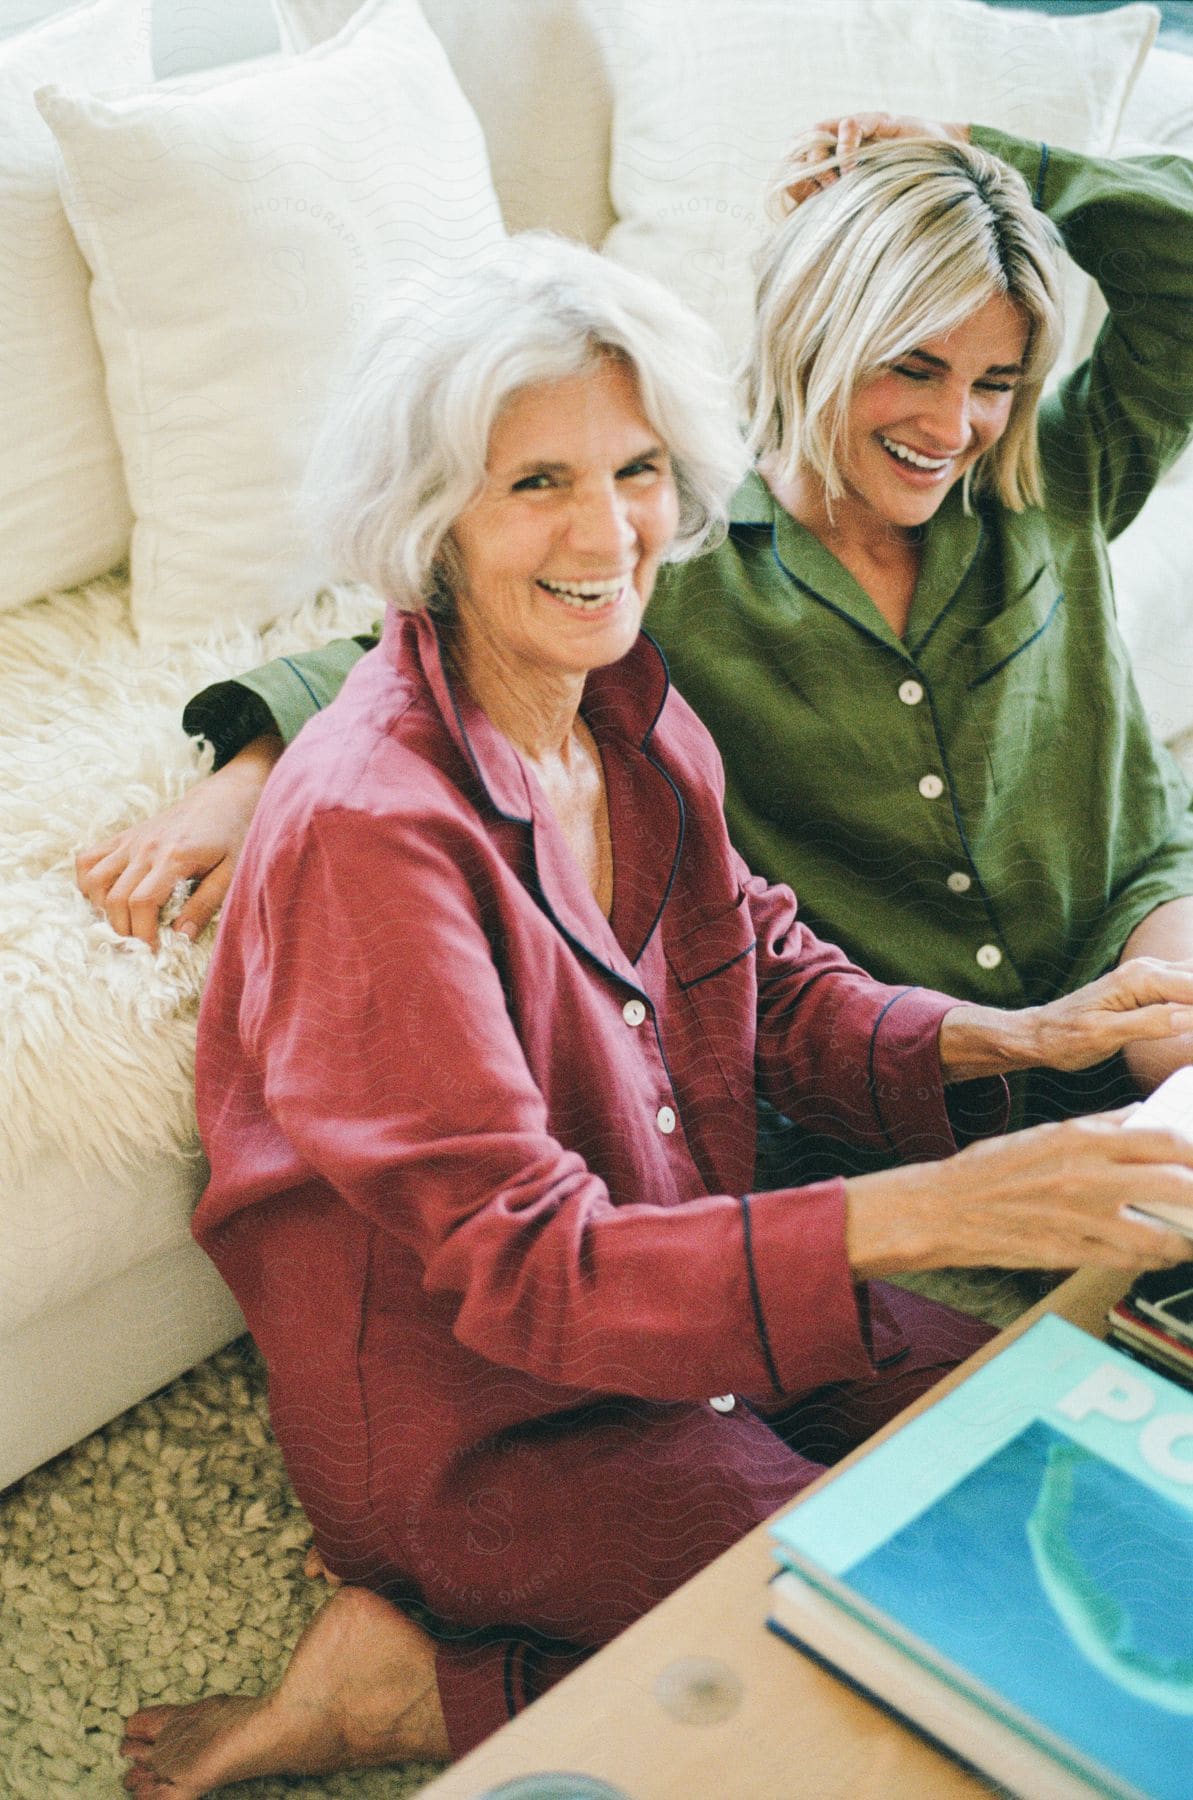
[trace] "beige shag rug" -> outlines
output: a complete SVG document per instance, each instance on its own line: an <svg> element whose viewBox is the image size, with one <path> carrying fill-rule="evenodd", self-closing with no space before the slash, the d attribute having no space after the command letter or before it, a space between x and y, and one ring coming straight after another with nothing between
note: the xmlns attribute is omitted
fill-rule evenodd
<svg viewBox="0 0 1193 1800"><path fill-rule="evenodd" d="M8 1800L113 1800L120 1794L118 1745L123 1717L143 1701L186 1701L208 1691L259 1692L276 1681L305 1622L327 1593L303 1577L301 1565L310 1534L269 1431L263 1366L248 1339L242 1339L0 1496L0 1796ZM232 1790L244 1800L276 1800L285 1795L327 1796L329 1800L394 1800L416 1793L437 1771L429 1765L306 1780L276 1778L245 1783ZM915 1286L1004 1325L1040 1294L1040 1282L991 1271L917 1278Z"/></svg>
<svg viewBox="0 0 1193 1800"><path fill-rule="evenodd" d="M0 1496L0 1795L5 1800L109 1800L121 1796L119 1744L123 1718L142 1701L186 1701L208 1691L259 1692L275 1683L306 1620L328 1594L325 1585L304 1579L301 1564L310 1535L268 1428L263 1366L248 1339L242 1339ZM342 1800L395 1800L415 1793L438 1772L431 1765L306 1780L278 1778L246 1782L229 1791L246 1800L296 1795Z"/></svg>

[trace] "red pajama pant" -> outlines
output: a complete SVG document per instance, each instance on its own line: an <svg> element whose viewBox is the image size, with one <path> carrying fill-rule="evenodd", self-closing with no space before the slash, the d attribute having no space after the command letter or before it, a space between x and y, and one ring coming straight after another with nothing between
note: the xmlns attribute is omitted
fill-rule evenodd
<svg viewBox="0 0 1193 1800"><path fill-rule="evenodd" d="M689 1494L644 1476L643 1489L656 1515L656 1530L646 1516L631 1542L595 1544L592 1557L602 1565L602 1580L593 1586L590 1629L564 1645L532 1632L508 1632L441 1644L437 1661L440 1694L454 1754L462 1755L572 1670L629 1623L623 1593L632 1588L638 1617L743 1535L744 1530L787 1502L833 1463L871 1435L993 1335L989 1326L918 1296L881 1284L884 1297L909 1342L907 1352L870 1382L844 1383L818 1390L766 1422L738 1403L733 1421L757 1439L756 1476L747 1501L749 1516L743 1518L738 1494L722 1510L706 1507L697 1560L674 1556L675 1540L665 1508L683 1509ZM578 1588L591 1578L591 1570L573 1568L560 1574ZM622 1603L610 1608L606 1596L617 1589ZM676 1472L686 1484L688 1473L680 1458Z"/></svg>

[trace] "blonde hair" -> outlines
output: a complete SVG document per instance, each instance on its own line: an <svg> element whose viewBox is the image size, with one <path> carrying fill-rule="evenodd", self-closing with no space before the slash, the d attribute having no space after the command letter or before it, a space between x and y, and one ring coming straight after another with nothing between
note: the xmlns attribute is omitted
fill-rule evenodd
<svg viewBox="0 0 1193 1800"><path fill-rule="evenodd" d="M789 480L801 464L821 477L830 504L844 492L840 461L851 403L860 386L925 341L951 332L986 302L1003 294L1021 309L1028 323L1027 350L1004 434L966 473L962 492L967 509L972 494L991 493L1015 512L1042 501L1035 418L1044 381L1060 347L1059 239L1049 221L1036 211L1024 179L1004 162L971 144L931 139L898 139L865 144L847 169L826 153L827 137L811 132L798 141L776 179L774 193L787 201L787 184L835 168L840 178L795 206L761 256L754 330L746 381L750 448Z"/></svg>
<svg viewBox="0 0 1193 1800"><path fill-rule="evenodd" d="M306 494L316 532L328 544L338 575L368 583L405 611L428 605L449 612L458 567L451 527L483 485L491 431L503 409L521 389L582 373L611 357L633 372L643 411L669 451L679 499L679 529L667 555L677 561L691 557L726 529L728 502L749 467L729 373L714 333L661 285L560 237L530 232L515 238L484 268L456 278L446 293L414 295L414 303L385 319L365 343L330 409L311 462Z"/></svg>

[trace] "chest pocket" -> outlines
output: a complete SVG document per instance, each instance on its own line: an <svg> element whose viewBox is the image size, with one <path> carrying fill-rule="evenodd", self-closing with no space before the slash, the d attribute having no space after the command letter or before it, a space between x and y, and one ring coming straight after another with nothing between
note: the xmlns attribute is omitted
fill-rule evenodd
<svg viewBox="0 0 1193 1800"><path fill-rule="evenodd" d="M750 913L743 895L732 907L696 919L664 944L673 991L672 1018L684 1064L703 1085L718 1075L721 1085L738 1098L753 1091L757 993L755 962L756 938Z"/></svg>
<svg viewBox="0 0 1193 1800"><path fill-rule="evenodd" d="M1022 667L1014 672L1031 680L1030 672L1038 663L1041 652L1046 652L1054 642L1059 646L1064 595L1055 568L1049 563L1038 571L1025 592L978 634L975 645L975 672L969 683L970 690L977 689L998 678L1011 675L1013 665L1022 661Z"/></svg>

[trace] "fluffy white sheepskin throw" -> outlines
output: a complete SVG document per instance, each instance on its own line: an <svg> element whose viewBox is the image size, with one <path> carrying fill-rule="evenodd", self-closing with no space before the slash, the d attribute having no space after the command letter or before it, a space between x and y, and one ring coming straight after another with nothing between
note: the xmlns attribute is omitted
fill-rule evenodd
<svg viewBox="0 0 1193 1800"><path fill-rule="evenodd" d="M356 588L331 591L265 634L227 628L190 647L139 647L129 627L126 583L111 577L78 591L57 595L0 617L0 1182L15 1182L45 1149L58 1149L76 1168L138 1161L150 1152L194 1144L193 1047L198 1000L214 929L194 945L165 932L158 950L118 937L79 893L72 878L74 853L177 798L210 763L180 728L181 705L199 687L272 657L365 629L381 610L375 596Z"/></svg>

